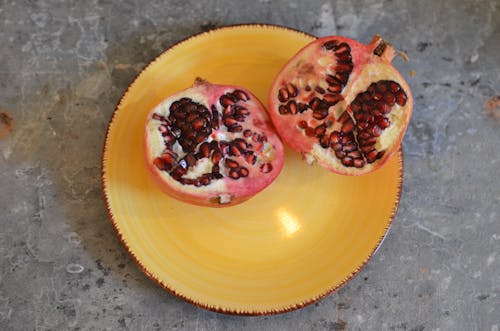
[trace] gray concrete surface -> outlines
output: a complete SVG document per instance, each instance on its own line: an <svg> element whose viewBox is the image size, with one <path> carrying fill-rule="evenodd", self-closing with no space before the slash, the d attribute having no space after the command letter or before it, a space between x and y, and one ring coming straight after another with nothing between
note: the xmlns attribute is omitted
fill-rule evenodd
<svg viewBox="0 0 500 331"><path fill-rule="evenodd" d="M266 0L233 2L228 0L193 1L0 1L0 112L11 114L14 129L0 140L0 330L424 330L500 330L500 130L499 109L488 111L483 106L487 99L500 93L500 5L498 1L346 1L278 2ZM411 62L395 61L412 86L416 109L405 140L405 182L400 208L391 231L381 249L364 270L344 288L317 303L300 310L277 316L249 317L227 316L199 309L163 291L138 270L114 234L105 210L100 185L100 158L105 130L117 101L135 75L149 60L180 39L215 26L251 22L282 24L318 35L341 34L367 42L376 31L410 55Z"/></svg>

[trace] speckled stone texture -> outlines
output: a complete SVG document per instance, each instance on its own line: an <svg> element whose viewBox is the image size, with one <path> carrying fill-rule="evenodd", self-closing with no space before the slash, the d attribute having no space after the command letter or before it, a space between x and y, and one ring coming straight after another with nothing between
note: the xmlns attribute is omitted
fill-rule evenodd
<svg viewBox="0 0 500 331"><path fill-rule="evenodd" d="M487 111L483 105L488 98L500 94L500 7L499 1L365 1L303 1L281 2L267 0L234 2L229 0L191 1L0 1L0 113L9 113L13 120L12 133L1 123L5 137L0 140L0 330L431 330L500 330L500 134L499 109ZM405 138L405 182L399 211L385 243L360 274L336 293L304 309L276 316L248 317L227 316L199 309L165 292L139 271L113 232L105 210L100 183L100 159L105 131L115 105L135 75L154 57L174 43L193 34L217 26L250 22L282 24L317 35L341 34L368 42L376 31L409 55L411 62L395 61L412 86L415 102L414 115Z"/></svg>

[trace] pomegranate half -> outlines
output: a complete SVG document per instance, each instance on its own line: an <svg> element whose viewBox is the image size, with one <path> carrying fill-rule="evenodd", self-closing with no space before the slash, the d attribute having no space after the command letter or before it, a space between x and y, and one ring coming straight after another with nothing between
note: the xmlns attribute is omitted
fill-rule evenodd
<svg viewBox="0 0 500 331"><path fill-rule="evenodd" d="M198 78L192 87L169 97L151 111L147 118L145 134L145 160L152 176L164 192L173 197L192 204L215 207L223 207L238 204L250 198L271 184L281 171L284 160L284 148L271 123L263 106L257 98L247 90L240 87L232 86L215 85Z"/></svg>
<svg viewBox="0 0 500 331"><path fill-rule="evenodd" d="M336 173L347 175L362 175L375 170L384 164L399 148L412 113L412 96L409 86L401 75L391 64L395 52L391 45L377 36L367 45L338 35L318 39L301 49L282 69L274 81L269 96L269 112L274 125L284 142L302 154L308 163L316 163Z"/></svg>

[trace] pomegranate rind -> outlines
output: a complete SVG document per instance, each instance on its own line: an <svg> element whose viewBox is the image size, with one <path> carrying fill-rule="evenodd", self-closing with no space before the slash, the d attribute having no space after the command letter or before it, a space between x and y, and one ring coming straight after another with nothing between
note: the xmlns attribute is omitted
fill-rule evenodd
<svg viewBox="0 0 500 331"><path fill-rule="evenodd" d="M284 147L279 137L276 133L262 103L249 91L241 87L236 86L212 84L202 80L197 79L194 86L168 97L159 104L147 115L144 134L144 148L145 162L151 176L159 188L168 195L178 200L195 205L213 207L225 207L237 205L249 199L270 185L278 176L283 168L284 158ZM165 150L162 134L157 130L160 124L152 115L158 114L168 118L170 105L181 98L188 98L195 102L205 106L210 109L211 105L217 104L220 96L236 90L243 90L250 98L245 102L245 106L250 112L245 121L253 131L264 134L268 140L264 144L262 153L258 157L254 167L247 166L249 173L246 178L232 179L227 176L218 180L214 180L205 186L184 185L170 176L168 172L160 170L153 162L156 158L161 156ZM231 138L232 133L222 133L213 131L209 139L218 140L215 138L224 137ZM260 172L259 167L266 163L272 163L272 169L267 173ZM243 156L236 157L230 156L229 158L239 161L243 164ZM206 169L199 169L203 173ZM201 164L201 168L205 165Z"/></svg>
<svg viewBox="0 0 500 331"><path fill-rule="evenodd" d="M376 35L369 44L364 44L354 40L340 36L330 36L317 39L299 50L282 68L274 80L268 96L269 113L272 121L278 133L284 142L294 150L302 154L305 161L310 164L315 163L335 173L343 175L363 175L376 170L382 166L396 154L400 146L413 110L413 100L409 86L403 77L391 64L395 52L392 46ZM383 131L376 144L377 150L384 150L384 156L372 163L367 163L361 168L347 167L335 156L335 152L330 148L323 148L316 137L308 137L296 123L305 120L311 122L310 110L292 116L280 114L279 107L282 103L277 97L281 88L291 82L301 88L313 82L321 79L336 63L321 52L323 45L327 42L332 40L349 45L354 66L348 80L341 93L344 99L329 108L329 115L325 120L330 119L333 123L338 119L343 111L347 111L352 118L353 113L349 106L356 96L366 90L371 83L382 80L389 80L398 83L407 95L405 106L394 105L389 115L392 124ZM383 51L379 54L373 54L378 47ZM323 122L312 119L312 123L320 124ZM332 126L338 128L339 123Z"/></svg>

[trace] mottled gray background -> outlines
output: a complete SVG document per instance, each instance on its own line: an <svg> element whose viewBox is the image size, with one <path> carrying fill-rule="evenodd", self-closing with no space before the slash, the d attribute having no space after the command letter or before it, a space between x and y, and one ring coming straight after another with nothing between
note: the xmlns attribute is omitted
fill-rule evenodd
<svg viewBox="0 0 500 331"><path fill-rule="evenodd" d="M14 120L14 130L0 141L0 330L9 330L327 330L500 330L500 182L499 177L500 133L499 110L485 111L483 104L489 98L500 93L500 5L498 1L348 1L276 2L267 0L234 2L229 0L191 1L37 1L0 1L0 112L8 112ZM251 22L272 23L290 26L319 36L338 33L368 42L376 31L410 55L411 62L395 61L412 86L416 108L405 139L405 182L400 208L391 231L381 249L361 273L338 292L307 308L277 316L247 317L227 316L199 309L163 291L139 271L118 240L107 217L100 187L100 159L105 131L117 101L138 71L165 48L195 33L218 26ZM412 68L417 74L410 78Z"/></svg>

